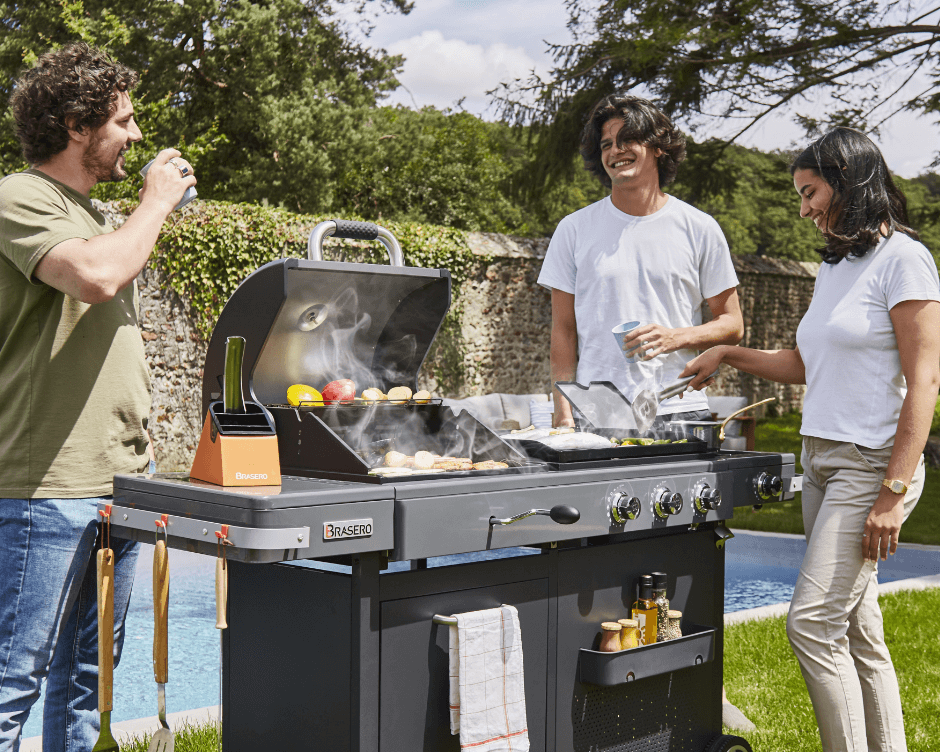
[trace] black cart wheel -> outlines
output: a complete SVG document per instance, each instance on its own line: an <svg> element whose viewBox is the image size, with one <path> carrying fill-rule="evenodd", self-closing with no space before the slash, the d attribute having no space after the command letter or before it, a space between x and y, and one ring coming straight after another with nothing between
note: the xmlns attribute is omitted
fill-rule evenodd
<svg viewBox="0 0 940 752"><path fill-rule="evenodd" d="M704 752L753 752L749 743L741 737L729 735L719 735L711 741L711 742L706 748Z"/></svg>

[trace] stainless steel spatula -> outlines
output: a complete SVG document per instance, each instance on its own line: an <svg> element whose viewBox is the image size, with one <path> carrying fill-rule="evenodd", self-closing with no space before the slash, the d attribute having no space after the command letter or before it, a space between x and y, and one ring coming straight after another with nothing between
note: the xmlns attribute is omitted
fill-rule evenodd
<svg viewBox="0 0 940 752"><path fill-rule="evenodd" d="M692 375L678 380L666 386L658 393L645 389L637 394L632 404L633 413L639 433L646 433L652 425L657 415L659 404L664 400L682 393L696 376ZM717 377L717 371L707 378Z"/></svg>

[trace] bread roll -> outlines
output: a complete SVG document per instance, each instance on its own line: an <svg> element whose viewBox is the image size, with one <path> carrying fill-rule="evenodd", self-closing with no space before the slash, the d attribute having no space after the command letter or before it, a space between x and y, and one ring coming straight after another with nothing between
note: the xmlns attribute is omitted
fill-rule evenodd
<svg viewBox="0 0 940 752"><path fill-rule="evenodd" d="M388 395L388 399L391 401L401 402L410 400L412 396L412 392L410 388L406 386L397 386L389 390Z"/></svg>
<svg viewBox="0 0 940 752"><path fill-rule="evenodd" d="M437 458L429 452L425 451L418 451L414 457L414 467L417 469L426 469L433 468Z"/></svg>
<svg viewBox="0 0 940 752"><path fill-rule="evenodd" d="M404 467L407 461L408 457L402 453L395 451L390 451L385 455L384 464L387 467Z"/></svg>

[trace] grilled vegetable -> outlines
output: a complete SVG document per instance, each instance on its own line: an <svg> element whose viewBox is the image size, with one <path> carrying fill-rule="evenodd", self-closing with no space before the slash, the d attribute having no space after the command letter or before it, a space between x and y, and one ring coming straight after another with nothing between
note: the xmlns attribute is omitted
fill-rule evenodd
<svg viewBox="0 0 940 752"><path fill-rule="evenodd" d="M310 403L322 405L323 398L320 392L309 386L301 384L294 384L287 389L287 399L289 404L293 406L297 406L303 403Z"/></svg>
<svg viewBox="0 0 940 752"><path fill-rule="evenodd" d="M328 404L332 404L338 402L348 402L354 400L356 393L356 387L353 381L349 379L340 379L329 383L324 388L322 394L323 400Z"/></svg>

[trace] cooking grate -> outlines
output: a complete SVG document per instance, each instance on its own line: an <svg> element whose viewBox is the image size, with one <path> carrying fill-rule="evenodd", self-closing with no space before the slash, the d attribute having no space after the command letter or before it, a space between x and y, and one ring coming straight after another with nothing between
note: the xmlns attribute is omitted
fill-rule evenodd
<svg viewBox="0 0 940 752"><path fill-rule="evenodd" d="M286 404L270 404L265 406L269 408L289 409L296 408L303 410L316 409L358 409L375 407L381 409L393 407L427 405L443 405L443 398L430 398L426 400L417 400L413 399L405 400L368 400L361 398L325 404L321 401L301 401L297 406Z"/></svg>

